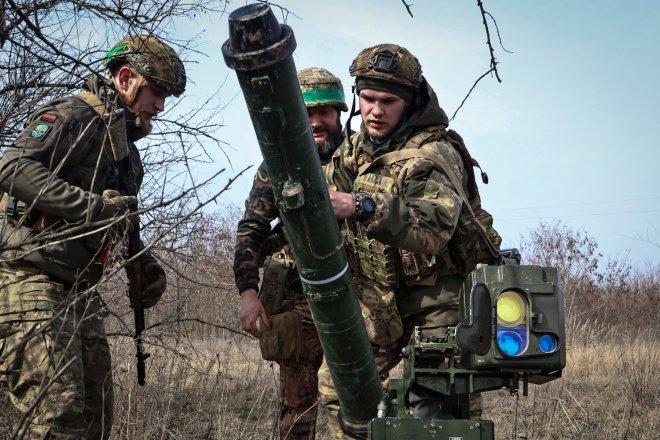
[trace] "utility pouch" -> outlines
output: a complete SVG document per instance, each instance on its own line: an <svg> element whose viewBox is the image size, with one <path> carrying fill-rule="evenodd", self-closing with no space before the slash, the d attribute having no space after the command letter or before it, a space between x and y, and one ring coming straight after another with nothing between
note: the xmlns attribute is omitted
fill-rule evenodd
<svg viewBox="0 0 660 440"><path fill-rule="evenodd" d="M390 288L382 288L375 284L365 285L357 281L356 286L361 309L368 337L371 342L380 346L389 346L403 335L403 323L396 304L396 299L394 289Z"/></svg>
<svg viewBox="0 0 660 440"><path fill-rule="evenodd" d="M292 311L287 311L269 317L270 325L267 329L262 329L260 339L260 348L263 360L274 361L280 363L297 360L302 355L303 347L301 322L298 314Z"/></svg>
<svg viewBox="0 0 660 440"><path fill-rule="evenodd" d="M69 286L82 283L90 285L96 284L102 275L102 267L94 263L94 256L80 240L64 239L51 242L43 242L29 243L43 235L35 232L31 227L25 226L15 228L5 222L3 226L3 241L9 249L1 253L2 259L27 262L42 270L47 274L54 277Z"/></svg>
<svg viewBox="0 0 660 440"><path fill-rule="evenodd" d="M269 256L265 258L263 268L263 279L259 293L259 298L263 305L269 319L273 315L278 314L285 298L285 293L287 285L287 280L291 271L295 270L295 263L290 259Z"/></svg>
<svg viewBox="0 0 660 440"><path fill-rule="evenodd" d="M414 253L403 249L399 249L399 254L403 281L405 285L411 286L414 285L435 285L439 276L442 276L438 262L439 256L433 255L427 255Z"/></svg>

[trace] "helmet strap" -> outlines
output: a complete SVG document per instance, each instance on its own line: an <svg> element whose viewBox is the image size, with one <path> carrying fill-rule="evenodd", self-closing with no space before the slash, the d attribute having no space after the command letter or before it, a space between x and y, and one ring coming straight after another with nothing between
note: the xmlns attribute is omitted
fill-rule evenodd
<svg viewBox="0 0 660 440"><path fill-rule="evenodd" d="M359 108L357 111L355 110L356 102L356 88L357 78L351 89L352 91L352 101L351 108L347 122L345 130L347 142L349 147L348 152L349 155L352 155L353 149L354 147L351 138L351 119L355 116L360 113Z"/></svg>

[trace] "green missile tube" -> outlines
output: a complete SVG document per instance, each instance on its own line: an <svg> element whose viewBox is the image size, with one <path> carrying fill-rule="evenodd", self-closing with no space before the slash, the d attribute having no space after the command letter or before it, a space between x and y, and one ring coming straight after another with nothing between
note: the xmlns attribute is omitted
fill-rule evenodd
<svg viewBox="0 0 660 440"><path fill-rule="evenodd" d="M370 344L368 340L337 221L334 216L297 78L296 68L292 56L296 43L292 29L286 25L280 25L267 3L245 5L229 15L229 38L221 47L226 64L236 72L271 180L282 223L294 254L297 267L341 405L341 422L352 431L361 431L376 414L382 391Z"/></svg>

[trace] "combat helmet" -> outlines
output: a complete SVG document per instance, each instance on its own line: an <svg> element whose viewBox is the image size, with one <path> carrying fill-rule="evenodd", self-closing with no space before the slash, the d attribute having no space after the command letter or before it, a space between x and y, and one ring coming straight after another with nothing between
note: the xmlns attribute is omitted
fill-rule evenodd
<svg viewBox="0 0 660 440"><path fill-rule="evenodd" d="M415 90L419 89L424 82L421 66L417 58L405 48L394 44L380 44L362 50L353 61L349 69L350 75L356 77L356 89L359 94L360 89L365 87L392 92L409 100L414 96Z"/></svg>
<svg viewBox="0 0 660 440"><path fill-rule="evenodd" d="M148 35L138 35L124 38L108 51L103 62L105 67L112 71L120 62L129 62L136 70L150 81L177 97L185 91L186 81L186 75L184 66L181 60L173 49L156 37Z"/></svg>
<svg viewBox="0 0 660 440"><path fill-rule="evenodd" d="M298 72L298 79L304 102L306 107L329 106L335 107L342 111L348 110L344 95L343 87L340 79L324 68L311 67L302 70Z"/></svg>

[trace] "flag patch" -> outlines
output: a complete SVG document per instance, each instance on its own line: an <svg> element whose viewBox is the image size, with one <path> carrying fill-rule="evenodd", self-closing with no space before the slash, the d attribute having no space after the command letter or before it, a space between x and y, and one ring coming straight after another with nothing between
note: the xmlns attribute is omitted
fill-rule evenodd
<svg viewBox="0 0 660 440"><path fill-rule="evenodd" d="M47 122L52 123L57 119L57 115L48 113L46 113L41 116L40 120Z"/></svg>

